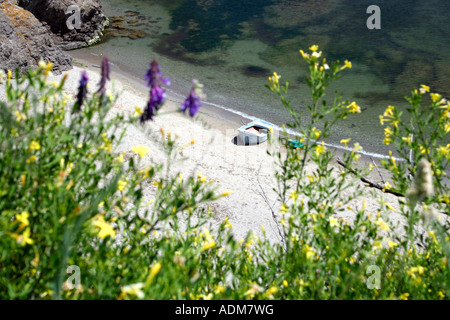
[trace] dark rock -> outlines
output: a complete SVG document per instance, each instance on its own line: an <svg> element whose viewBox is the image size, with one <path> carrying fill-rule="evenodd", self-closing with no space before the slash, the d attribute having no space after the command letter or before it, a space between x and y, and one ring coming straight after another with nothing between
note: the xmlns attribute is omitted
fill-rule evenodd
<svg viewBox="0 0 450 320"><path fill-rule="evenodd" d="M67 50L87 46L95 43L99 41L103 35L104 28L108 23L108 19L103 13L100 0L83 1L79 0L18 0L18 4L35 15L35 17L45 24L55 36L54 41L63 48ZM78 6L80 14L80 24L79 28L76 27L71 30L67 24L68 19L72 17L77 12L68 10L73 5Z"/></svg>
<svg viewBox="0 0 450 320"><path fill-rule="evenodd" d="M0 69L7 70L14 70L19 68L21 74L26 73L30 67L36 66L41 59L47 62L52 62L54 66L54 73L58 74L62 71L68 70L72 68L72 58L62 51L54 42L46 29L31 13L16 5L16 0L5 0L0 3Z"/></svg>

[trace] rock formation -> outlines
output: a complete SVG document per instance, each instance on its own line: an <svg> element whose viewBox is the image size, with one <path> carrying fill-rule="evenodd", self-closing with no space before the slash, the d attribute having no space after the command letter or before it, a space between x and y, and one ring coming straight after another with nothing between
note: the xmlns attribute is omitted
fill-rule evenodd
<svg viewBox="0 0 450 320"><path fill-rule="evenodd" d="M42 26L41 22L32 15L31 13L16 5L14 0L4 0L0 5L0 69L7 70L14 70L18 67L23 75L31 66L36 66L40 59L54 64L54 72L58 73L72 68L72 58L55 45L46 28Z"/></svg>
<svg viewBox="0 0 450 320"><path fill-rule="evenodd" d="M0 0L0 69L11 70L20 69L21 74L25 73L29 67L36 66L40 59L54 63L55 73L70 69L72 65L72 59L61 50L69 50L90 45L100 40L103 35L104 28L107 24L108 20L102 11L100 0ZM69 19L73 24L66 24Z"/></svg>
<svg viewBox="0 0 450 320"><path fill-rule="evenodd" d="M54 41L65 50L69 50L86 46L99 41L103 34L104 27L108 24L108 20L103 13L100 0L92 0L88 1L82 0L18 0L18 4L32 13L55 35ZM69 29L66 23L69 18L78 12L80 13L80 22L79 27ZM74 5L78 8L75 10L67 10Z"/></svg>

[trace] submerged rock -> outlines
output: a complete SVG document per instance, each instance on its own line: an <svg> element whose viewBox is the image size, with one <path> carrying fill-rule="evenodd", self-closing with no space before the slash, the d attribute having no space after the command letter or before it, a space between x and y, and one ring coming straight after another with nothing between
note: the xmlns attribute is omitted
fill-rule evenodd
<svg viewBox="0 0 450 320"><path fill-rule="evenodd" d="M31 13L16 5L16 0L4 0L0 5L0 69L5 70L14 70L19 68L21 74L26 73L30 67L36 66L41 59L47 62L52 62L54 66L54 72L57 74L61 72L72 68L72 58L62 51L53 41L46 28Z"/></svg>
<svg viewBox="0 0 450 320"><path fill-rule="evenodd" d="M18 4L30 12L46 26L54 35L54 41L64 49L69 50L91 45L99 41L103 35L104 28L108 24L108 20L103 12L100 0L83 1L77 0L18 0ZM80 15L80 23L79 28L74 28L70 30L66 22L76 11L67 10L71 6L78 6Z"/></svg>

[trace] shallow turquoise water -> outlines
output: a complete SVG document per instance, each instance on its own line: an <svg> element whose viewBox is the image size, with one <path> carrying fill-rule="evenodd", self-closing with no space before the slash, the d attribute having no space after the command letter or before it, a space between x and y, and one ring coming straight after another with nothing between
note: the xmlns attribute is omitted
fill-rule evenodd
<svg viewBox="0 0 450 320"><path fill-rule="evenodd" d="M328 141L335 144L342 138L352 138L352 142L359 142L368 152L387 153L388 148L382 145L383 129L377 118L389 104L405 108L404 96L422 83L450 98L450 48L449 35L450 1L444 0L361 1L347 0L301 0L293 1L259 0L248 1L238 0L166 0L162 1L142 0L103 0L103 6L107 16L123 17L122 30L111 27L103 43L83 50L90 53L108 55L112 62L125 68L141 79L152 58L158 58L163 74L172 78L172 95L188 93L192 78L197 78L204 84L209 103L251 117L263 118L278 125L288 122L290 118L279 101L264 85L274 70L282 76L281 80L290 80L290 97L299 112L304 112L310 98L304 81L306 66L298 51L317 43L329 61L349 59L354 65L328 92L330 102L336 89L345 99L354 100L361 106L363 113L349 118L335 128L336 135ZM370 30L366 27L367 7L372 4L381 7L381 30ZM136 39L131 34L136 31L143 32L143 37Z"/></svg>

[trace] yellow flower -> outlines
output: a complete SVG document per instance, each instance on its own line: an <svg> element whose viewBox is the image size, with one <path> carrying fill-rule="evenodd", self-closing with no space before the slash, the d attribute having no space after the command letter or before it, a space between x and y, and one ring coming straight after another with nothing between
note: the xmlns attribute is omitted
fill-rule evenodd
<svg viewBox="0 0 450 320"><path fill-rule="evenodd" d="M7 75L8 83L10 81L12 77L12 73L11 70L8 70Z"/></svg>
<svg viewBox="0 0 450 320"><path fill-rule="evenodd" d="M288 208L284 203L281 205L280 211L283 215L290 210Z"/></svg>
<svg viewBox="0 0 450 320"><path fill-rule="evenodd" d="M316 155L318 156L323 153L325 152L326 148L324 145L324 141L322 141L321 145L317 145L315 148Z"/></svg>
<svg viewBox="0 0 450 320"><path fill-rule="evenodd" d="M202 246L202 251L205 251L212 248L216 246L216 242L214 240L210 240L210 241L204 243L203 248Z"/></svg>
<svg viewBox="0 0 450 320"><path fill-rule="evenodd" d="M136 117L142 114L143 112L141 108L137 107L135 107L135 112L133 116Z"/></svg>
<svg viewBox="0 0 450 320"><path fill-rule="evenodd" d="M436 103L438 101L441 99L441 95L437 93L430 93L431 100Z"/></svg>
<svg viewBox="0 0 450 320"><path fill-rule="evenodd" d="M384 186L383 188L383 192L385 192L387 190L391 189L392 187L388 181L386 181Z"/></svg>
<svg viewBox="0 0 450 320"><path fill-rule="evenodd" d="M315 127L313 127L312 130L311 129L313 139L317 139L320 138L321 134L321 131L319 130Z"/></svg>
<svg viewBox="0 0 450 320"><path fill-rule="evenodd" d="M285 288L286 287L288 286L288 282L285 280L283 280L283 284Z"/></svg>
<svg viewBox="0 0 450 320"><path fill-rule="evenodd" d="M250 288L250 289L245 292L244 295L249 297L252 298L256 295L255 294L262 292L263 290L259 285L255 284L253 284Z"/></svg>
<svg viewBox="0 0 450 320"><path fill-rule="evenodd" d="M400 295L399 299L404 300L408 300L408 297L411 295L409 293L405 293L401 295Z"/></svg>
<svg viewBox="0 0 450 320"><path fill-rule="evenodd" d="M121 293L122 291L120 298L122 298L127 295L135 296L140 299L144 298L144 293L142 290L143 287L144 289L144 284L142 283L137 283L133 284L124 286L121 288Z"/></svg>
<svg viewBox="0 0 450 320"><path fill-rule="evenodd" d="M38 64L40 68L44 70L44 75L48 75L51 70L52 70L53 66L54 65L50 62L46 63L42 60L40 60L40 62Z"/></svg>
<svg viewBox="0 0 450 320"><path fill-rule="evenodd" d="M423 94L430 91L430 87L426 85L422 84L420 89L419 90L421 94Z"/></svg>
<svg viewBox="0 0 450 320"><path fill-rule="evenodd" d="M111 236L111 238L115 238L116 232L110 224L104 220L104 215L99 215L92 223L94 226L99 228L99 232L98 236L102 239Z"/></svg>
<svg viewBox="0 0 450 320"><path fill-rule="evenodd" d="M360 106L357 105L355 101L354 101L349 105L347 107L348 110L349 108L349 112L352 113L361 113L361 111Z"/></svg>
<svg viewBox="0 0 450 320"><path fill-rule="evenodd" d="M141 146L135 146L130 149L135 153L140 155L139 156L142 158L145 157L148 152L149 152L149 148L145 146L139 145Z"/></svg>
<svg viewBox="0 0 450 320"><path fill-rule="evenodd" d="M118 183L118 189L119 191L123 191L126 187L127 186L127 182L122 180L119 180Z"/></svg>
<svg viewBox="0 0 450 320"><path fill-rule="evenodd" d="M398 246L398 243L394 242L389 240L388 243L389 248L391 249Z"/></svg>
<svg viewBox="0 0 450 320"><path fill-rule="evenodd" d="M312 45L309 49L314 52L316 52L318 49L319 48L318 45Z"/></svg>
<svg viewBox="0 0 450 320"><path fill-rule="evenodd" d="M272 77L270 77L268 78L271 85L271 88L274 88L278 86L279 82L279 78L281 78L280 74L279 76L276 72L274 72Z"/></svg>
<svg viewBox="0 0 450 320"><path fill-rule="evenodd" d="M152 281L155 277L160 271L162 267L161 263L158 262L154 264L151 269L148 277L146 281L145 286L148 286Z"/></svg>
<svg viewBox="0 0 450 320"><path fill-rule="evenodd" d="M346 69L344 68L348 68L351 69L352 67L352 63L350 61L346 60L345 59L344 64L340 69L341 70Z"/></svg>
<svg viewBox="0 0 450 320"><path fill-rule="evenodd" d="M25 114L18 111L15 112L16 117L16 121L18 121L18 122L23 120L27 120L25 119L27 118Z"/></svg>
<svg viewBox="0 0 450 320"><path fill-rule="evenodd" d="M32 141L29 146L29 152L33 150L39 150L41 147L38 141Z"/></svg>
<svg viewBox="0 0 450 320"><path fill-rule="evenodd" d="M439 146L437 149L438 154L444 157L447 157L450 153L450 144L448 144L444 147L445 146Z"/></svg>
<svg viewBox="0 0 450 320"><path fill-rule="evenodd" d="M339 142L342 143L343 143L346 148L347 146L347 145L351 139L352 138L347 138L349 139L343 139Z"/></svg>
<svg viewBox="0 0 450 320"><path fill-rule="evenodd" d="M389 225L381 219L380 219L374 223L379 226L382 229L380 230L389 231Z"/></svg>
<svg viewBox="0 0 450 320"><path fill-rule="evenodd" d="M27 228L26 228L22 235L12 234L10 234L12 237L16 239L17 243L22 245L23 246L30 244L30 245L34 243L34 242L30 237L30 235L31 231L29 227Z"/></svg>
<svg viewBox="0 0 450 320"><path fill-rule="evenodd" d="M35 161L37 158L34 154L33 156L32 156L28 159L27 159L26 163L30 163Z"/></svg>
<svg viewBox="0 0 450 320"><path fill-rule="evenodd" d="M310 55L306 53L305 54L303 50L298 51L300 52L302 56L305 60L309 60L310 56Z"/></svg>
<svg viewBox="0 0 450 320"><path fill-rule="evenodd" d="M310 247L306 244L302 249L302 251L306 253L306 258L308 259L313 258L316 252Z"/></svg>
<svg viewBox="0 0 450 320"><path fill-rule="evenodd" d="M290 197L293 201L294 206L296 203L296 199L298 198L298 194L296 190L292 191L291 192L291 193L289 197L289 199Z"/></svg>
<svg viewBox="0 0 450 320"><path fill-rule="evenodd" d="M28 226L29 224L29 219L28 221L29 215L30 214L26 211L24 211L20 214L16 214L16 220L20 222L23 226Z"/></svg>
<svg viewBox="0 0 450 320"><path fill-rule="evenodd" d="M332 217L329 218L330 226L332 227L336 227L340 228L340 224L339 224L338 220Z"/></svg>
<svg viewBox="0 0 450 320"><path fill-rule="evenodd" d="M231 194L231 191L230 190L226 190L226 191L222 193L219 197L223 197L227 196Z"/></svg>

